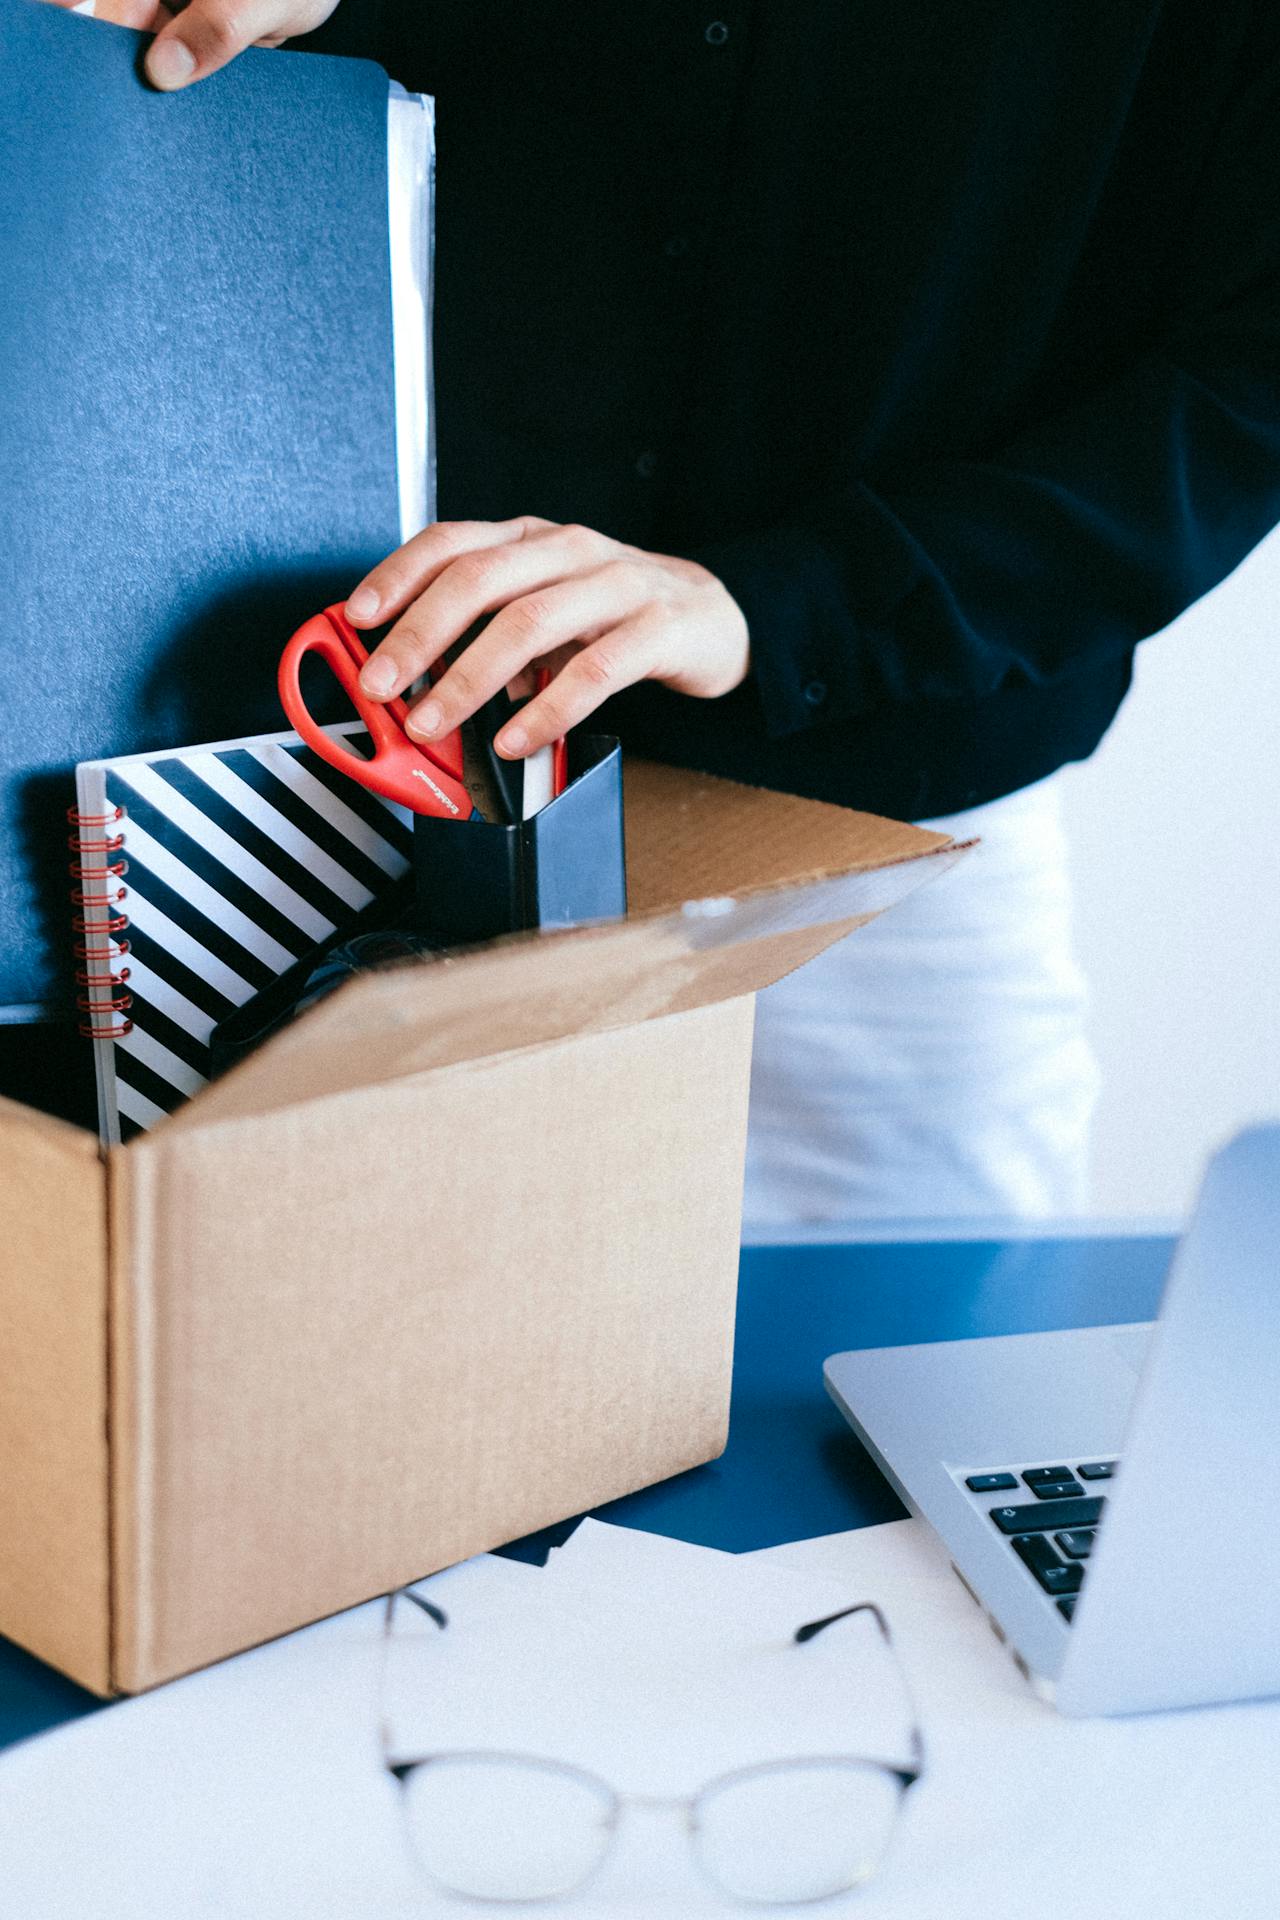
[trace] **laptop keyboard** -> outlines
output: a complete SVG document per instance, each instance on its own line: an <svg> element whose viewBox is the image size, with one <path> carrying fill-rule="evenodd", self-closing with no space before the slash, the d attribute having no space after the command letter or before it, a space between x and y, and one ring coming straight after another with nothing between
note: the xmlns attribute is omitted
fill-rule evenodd
<svg viewBox="0 0 1280 1920"><path fill-rule="evenodd" d="M1112 1459L1069 1464L1064 1463L975 1473L964 1476L964 1486L981 1501L990 1518L1040 1587L1055 1600L1060 1613L1070 1622L1085 1578L1087 1564L1105 1505L1105 1496L1092 1490L1115 1475L1118 1463Z"/></svg>

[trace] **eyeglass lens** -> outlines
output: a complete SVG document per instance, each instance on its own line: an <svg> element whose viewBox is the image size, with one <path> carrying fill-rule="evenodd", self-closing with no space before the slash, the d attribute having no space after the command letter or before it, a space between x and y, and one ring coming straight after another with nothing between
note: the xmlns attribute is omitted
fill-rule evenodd
<svg viewBox="0 0 1280 1920"><path fill-rule="evenodd" d="M571 1892L591 1876L608 1850L616 1824L617 1804L600 1783L556 1764L494 1754L435 1756L416 1767L405 1783L404 1809L411 1843L423 1871L439 1885L471 1898L501 1902L546 1898ZM901 1798L896 1777L873 1765L835 1759L760 1767L709 1785L693 1805L692 1839L704 1872L730 1897L758 1904L812 1901L856 1886L876 1871L887 1847Z"/></svg>
<svg viewBox="0 0 1280 1920"><path fill-rule="evenodd" d="M875 1766L834 1760L764 1767L711 1785L697 1798L693 1840L706 1873L731 1897L760 1904L812 1901L852 1888L875 1873L887 1848L902 1793L896 1777Z"/></svg>
<svg viewBox="0 0 1280 1920"><path fill-rule="evenodd" d="M574 1890L597 1868L610 1843L615 1823L615 1802L588 1778L554 1765L496 1756L447 1755L429 1759L414 1769L404 1785L404 1808L411 1844L423 1871L442 1886L472 1898L498 1901L546 1898Z"/></svg>

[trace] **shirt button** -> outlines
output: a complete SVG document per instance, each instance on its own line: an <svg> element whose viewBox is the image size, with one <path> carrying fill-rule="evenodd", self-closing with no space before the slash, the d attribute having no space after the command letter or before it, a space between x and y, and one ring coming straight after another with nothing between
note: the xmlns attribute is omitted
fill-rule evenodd
<svg viewBox="0 0 1280 1920"><path fill-rule="evenodd" d="M730 30L725 22L717 20L708 24L705 29L705 38L708 43L715 46L723 45L728 39Z"/></svg>
<svg viewBox="0 0 1280 1920"><path fill-rule="evenodd" d="M803 690L803 697L810 706L817 707L825 701L828 689L825 682L819 679L814 679L807 683Z"/></svg>
<svg viewBox="0 0 1280 1920"><path fill-rule="evenodd" d="M674 234L665 241L663 250L665 255L670 259L679 259L689 254L690 244L688 237L682 234Z"/></svg>
<svg viewBox="0 0 1280 1920"><path fill-rule="evenodd" d="M651 449L646 449L639 454L635 462L635 471L641 478L648 479L654 477L658 464L658 455Z"/></svg>

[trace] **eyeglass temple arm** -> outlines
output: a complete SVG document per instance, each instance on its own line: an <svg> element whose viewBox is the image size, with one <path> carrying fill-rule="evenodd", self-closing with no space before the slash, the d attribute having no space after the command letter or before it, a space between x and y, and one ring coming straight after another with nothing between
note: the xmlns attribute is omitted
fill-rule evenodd
<svg viewBox="0 0 1280 1920"><path fill-rule="evenodd" d="M448 1626L448 1616L441 1608L408 1588L394 1589L387 1594L384 1618L384 1633L389 1634L396 1601L403 1598L415 1606L430 1619L442 1630Z"/></svg>
<svg viewBox="0 0 1280 1920"><path fill-rule="evenodd" d="M796 1644L806 1644L827 1628L848 1618L861 1614L869 1614L874 1620L881 1636L894 1661L901 1690L908 1708L909 1726L908 1739L914 1771L898 1770L904 1785L911 1785L924 1771L926 1758L924 1741L917 1708L904 1666L895 1646L886 1617L874 1602L861 1602L801 1626L795 1632L793 1638Z"/></svg>
<svg viewBox="0 0 1280 1920"><path fill-rule="evenodd" d="M865 1613L872 1617L887 1648L893 1657L902 1691L908 1707L910 1723L908 1735L914 1772L901 1774L905 1784L911 1784L925 1769L925 1747L913 1695L884 1614L874 1602L862 1602L796 1628L793 1638L796 1644L807 1643L827 1628L848 1618ZM380 1715L380 1730L384 1751L389 1748L389 1734L385 1712L386 1684L392 1623L397 1600L405 1599L415 1606L442 1631L448 1626L448 1617L444 1610L407 1587L387 1593L384 1620L382 1678L383 1711Z"/></svg>
<svg viewBox="0 0 1280 1920"><path fill-rule="evenodd" d="M379 1738L385 1764L390 1765L391 1740L387 1708L387 1696L393 1619L397 1600L403 1599L415 1606L442 1631L448 1626L448 1617L443 1609L407 1588L391 1590L386 1596L383 1626L378 1694L379 1706L378 1718Z"/></svg>

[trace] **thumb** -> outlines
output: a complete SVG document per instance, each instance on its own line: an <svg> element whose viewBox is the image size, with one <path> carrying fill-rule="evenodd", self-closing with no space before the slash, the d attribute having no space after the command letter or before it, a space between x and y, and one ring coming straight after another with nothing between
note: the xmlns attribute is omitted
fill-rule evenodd
<svg viewBox="0 0 1280 1920"><path fill-rule="evenodd" d="M163 91L175 91L220 69L254 42L279 32L281 15L285 10L278 0L192 0L190 4L157 35L145 57L145 72L152 85Z"/></svg>

